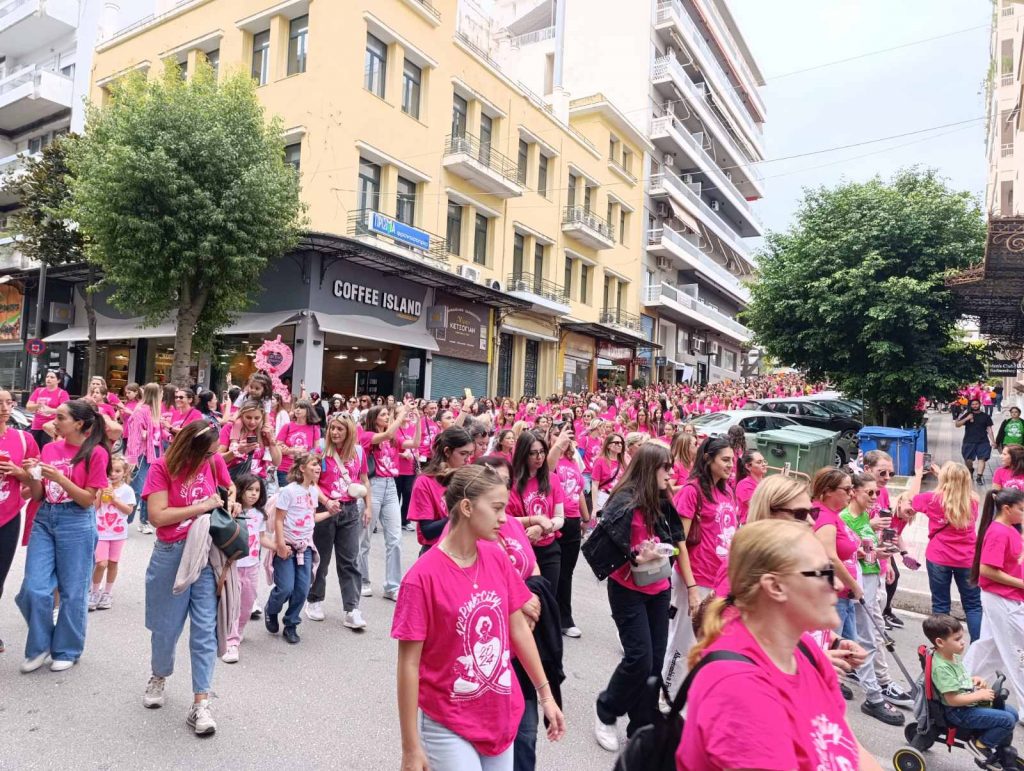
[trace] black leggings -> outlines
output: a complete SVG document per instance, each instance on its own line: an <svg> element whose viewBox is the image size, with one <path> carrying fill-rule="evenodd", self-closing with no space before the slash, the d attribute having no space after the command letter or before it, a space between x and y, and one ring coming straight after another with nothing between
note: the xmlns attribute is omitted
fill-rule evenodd
<svg viewBox="0 0 1024 771"><path fill-rule="evenodd" d="M4 583L11 567L18 543L20 533L21 517L20 513L6 524L0 527L0 597L3 596Z"/></svg>
<svg viewBox="0 0 1024 771"><path fill-rule="evenodd" d="M893 598L897 590L900 574L895 556L891 559L890 563L894 573L894 580L890 583L886 583L885 587L886 593L886 603L883 611L883 615L891 614L892 610L891 606Z"/></svg>
<svg viewBox="0 0 1024 771"><path fill-rule="evenodd" d="M572 604L571 600L573 576L580 552L581 540L581 518L566 518L561 532L562 536L558 541L560 549L560 568L558 582L556 591L560 614L562 628L566 629L575 625L572 615Z"/></svg>
<svg viewBox="0 0 1024 771"><path fill-rule="evenodd" d="M401 523L403 527L408 523L408 513L412 489L416 478L415 474L410 475L400 475L396 477L396 488L400 503Z"/></svg>

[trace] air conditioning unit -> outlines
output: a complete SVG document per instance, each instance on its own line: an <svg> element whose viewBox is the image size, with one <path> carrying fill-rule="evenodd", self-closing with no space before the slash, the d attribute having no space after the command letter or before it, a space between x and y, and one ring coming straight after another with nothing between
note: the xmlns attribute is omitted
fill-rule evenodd
<svg viewBox="0 0 1024 771"><path fill-rule="evenodd" d="M685 174L681 176L683 183L690 184L694 184L695 180L692 174Z"/></svg>
<svg viewBox="0 0 1024 771"><path fill-rule="evenodd" d="M673 155L666 155L664 159L664 166L670 168L674 167L675 163L675 159Z"/></svg>
<svg viewBox="0 0 1024 771"><path fill-rule="evenodd" d="M459 265L457 269L457 274L466 279L473 282L478 282L482 272L476 267L468 265Z"/></svg>
<svg viewBox="0 0 1024 771"><path fill-rule="evenodd" d="M701 355L705 352L706 340L702 339L693 339L690 344L689 353L692 355Z"/></svg>
<svg viewBox="0 0 1024 771"><path fill-rule="evenodd" d="M659 256L656 260L656 264L658 269L663 270L669 270L671 266L671 262L670 259L664 256Z"/></svg>
<svg viewBox="0 0 1024 771"><path fill-rule="evenodd" d="M720 345L716 342L711 342L708 349L708 353L713 356L717 356L720 352Z"/></svg>
<svg viewBox="0 0 1024 771"><path fill-rule="evenodd" d="M713 200L710 202L710 206L711 210L716 212L721 210L721 203L717 200Z"/></svg>
<svg viewBox="0 0 1024 771"><path fill-rule="evenodd" d="M670 210L668 204L663 202L659 202L656 206L656 213L658 217L664 218L668 218L670 215Z"/></svg>
<svg viewBox="0 0 1024 771"><path fill-rule="evenodd" d="M491 279L483 282L485 286L486 286L493 290L498 291L505 291L505 288L501 281L497 279Z"/></svg>

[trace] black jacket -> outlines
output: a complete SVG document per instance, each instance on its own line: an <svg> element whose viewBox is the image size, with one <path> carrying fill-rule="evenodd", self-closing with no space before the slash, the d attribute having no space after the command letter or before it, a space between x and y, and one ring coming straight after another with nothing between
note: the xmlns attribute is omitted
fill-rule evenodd
<svg viewBox="0 0 1024 771"><path fill-rule="evenodd" d="M602 580L627 562L632 562L631 530L634 509L631 504L631 494L627 491L621 491L612 496L602 510L597 528L593 531L582 548L584 555L598 579ZM680 517L671 501L666 497L662 502L662 515L656 522L656 533L662 542L679 543L685 539Z"/></svg>
<svg viewBox="0 0 1024 771"><path fill-rule="evenodd" d="M533 632L540 659L554 699L561 709L562 703L560 684L565 678L562 664L563 646L560 617L557 600L546 578L538 575L526 579L527 588L539 597L541 606L540 618ZM532 684L520 662L517 658L513 664L525 698L529 701L536 701L536 693Z"/></svg>

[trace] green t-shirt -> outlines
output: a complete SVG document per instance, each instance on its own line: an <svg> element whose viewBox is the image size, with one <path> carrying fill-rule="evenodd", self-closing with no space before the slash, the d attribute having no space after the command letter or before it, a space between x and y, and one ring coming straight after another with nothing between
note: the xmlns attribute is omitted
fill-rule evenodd
<svg viewBox="0 0 1024 771"><path fill-rule="evenodd" d="M959 655L954 655L952 662L937 653L932 656L932 679L934 686L945 704L944 694L952 692L956 693L971 692L975 689L970 676L966 671Z"/></svg>
<svg viewBox="0 0 1024 771"><path fill-rule="evenodd" d="M876 532L871 526L869 520L869 514L866 510L860 515L853 514L847 507L840 512L841 519L858 535L860 539L871 538L877 548L878 538ZM858 561L863 575L876 575L880 574L879 562L868 562L862 559Z"/></svg>
<svg viewBox="0 0 1024 771"><path fill-rule="evenodd" d="M1024 419L1020 418L1011 418L1006 421L1003 427L1003 436L1002 440L1004 445L1024 445Z"/></svg>

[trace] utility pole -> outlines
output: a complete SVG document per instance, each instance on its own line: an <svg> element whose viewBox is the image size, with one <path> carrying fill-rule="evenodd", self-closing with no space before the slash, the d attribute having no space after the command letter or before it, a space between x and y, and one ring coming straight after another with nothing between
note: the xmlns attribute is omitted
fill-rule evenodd
<svg viewBox="0 0 1024 771"><path fill-rule="evenodd" d="M37 339L41 337L42 323L42 318L45 301L45 288L47 272L47 265L43 261L40 266L39 277L39 283L37 293L35 315L32 334L32 338ZM39 356L31 356L29 391L37 385L37 379L39 371Z"/></svg>

